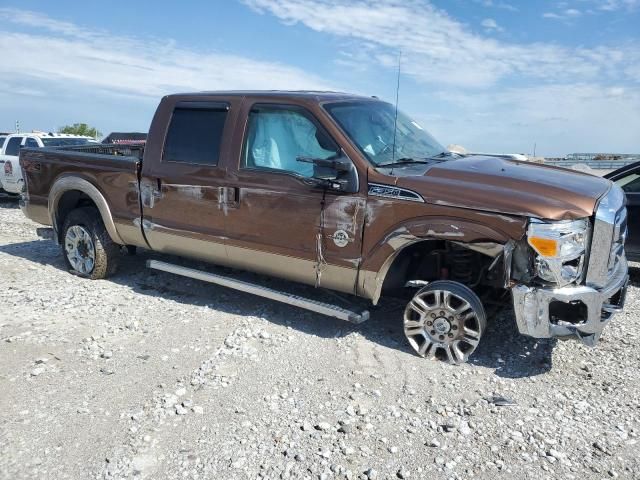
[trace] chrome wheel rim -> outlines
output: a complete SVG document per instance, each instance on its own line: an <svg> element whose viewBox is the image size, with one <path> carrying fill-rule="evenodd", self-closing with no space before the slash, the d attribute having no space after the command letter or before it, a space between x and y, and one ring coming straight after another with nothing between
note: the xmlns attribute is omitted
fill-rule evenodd
<svg viewBox="0 0 640 480"><path fill-rule="evenodd" d="M413 349L421 356L427 358L435 358L451 363L464 363L477 347L484 328L478 314L466 299L447 290L428 290L416 294L406 307L404 315L404 333Z"/></svg>
<svg viewBox="0 0 640 480"><path fill-rule="evenodd" d="M94 268L95 262L95 249L91 235L86 229L78 225L74 225L68 229L65 238L65 250L67 258L71 266L77 271L83 274L90 274Z"/></svg>

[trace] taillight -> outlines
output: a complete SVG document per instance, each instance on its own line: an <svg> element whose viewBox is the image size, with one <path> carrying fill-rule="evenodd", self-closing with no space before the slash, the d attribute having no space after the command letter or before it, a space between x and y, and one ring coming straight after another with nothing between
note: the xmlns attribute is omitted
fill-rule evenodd
<svg viewBox="0 0 640 480"><path fill-rule="evenodd" d="M4 173L7 175L12 175L13 173L13 169L12 164L10 161L6 161L4 165Z"/></svg>

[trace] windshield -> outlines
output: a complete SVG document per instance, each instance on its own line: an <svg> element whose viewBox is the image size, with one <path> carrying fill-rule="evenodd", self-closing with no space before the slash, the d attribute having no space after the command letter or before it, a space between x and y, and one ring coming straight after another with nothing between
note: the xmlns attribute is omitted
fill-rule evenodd
<svg viewBox="0 0 640 480"><path fill-rule="evenodd" d="M54 138L41 138L42 142L45 147L70 146L80 145L84 145L89 143L89 139L85 138L78 138L60 137Z"/></svg>
<svg viewBox="0 0 640 480"><path fill-rule="evenodd" d="M360 102L335 103L325 105L325 108L362 152L371 162L377 166L400 160L409 162L423 160L427 158L443 154L447 150L440 144L416 122L398 110L394 141L394 122L396 111L393 105L379 101L362 101Z"/></svg>

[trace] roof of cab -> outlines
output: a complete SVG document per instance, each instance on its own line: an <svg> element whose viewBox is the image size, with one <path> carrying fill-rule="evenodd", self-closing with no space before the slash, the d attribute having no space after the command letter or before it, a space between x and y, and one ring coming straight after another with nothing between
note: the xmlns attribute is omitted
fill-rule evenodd
<svg viewBox="0 0 640 480"><path fill-rule="evenodd" d="M237 91L208 91L179 93L167 96L170 97L224 96L262 97L287 98L303 98L316 101L334 101L357 100L380 100L374 96L370 97L342 92L302 90L298 91L290 90L247 90L245 91L239 90Z"/></svg>

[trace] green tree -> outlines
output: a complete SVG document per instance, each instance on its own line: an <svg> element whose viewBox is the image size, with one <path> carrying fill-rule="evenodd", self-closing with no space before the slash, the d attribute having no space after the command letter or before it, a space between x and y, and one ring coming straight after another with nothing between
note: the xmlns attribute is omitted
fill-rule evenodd
<svg viewBox="0 0 640 480"><path fill-rule="evenodd" d="M94 127L91 127L85 123L74 123L73 125L69 125L59 128L58 133L88 136L96 138L102 136L102 133Z"/></svg>

